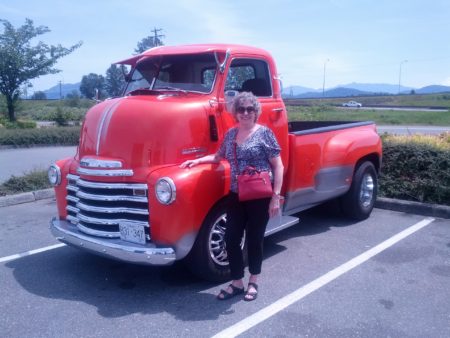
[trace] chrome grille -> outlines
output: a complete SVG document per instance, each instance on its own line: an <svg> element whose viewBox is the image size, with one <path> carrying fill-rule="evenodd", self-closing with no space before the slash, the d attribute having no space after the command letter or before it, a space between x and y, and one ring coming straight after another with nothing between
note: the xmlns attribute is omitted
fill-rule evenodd
<svg viewBox="0 0 450 338"><path fill-rule="evenodd" d="M144 226L146 234L147 241L150 241L150 232L148 202L147 194L148 188L146 184L128 183L111 183L95 182L82 179L78 175L68 174L67 177L68 182L67 189L67 220L76 225L80 231L90 235L112 238L120 238L119 223L123 222L132 223Z"/></svg>

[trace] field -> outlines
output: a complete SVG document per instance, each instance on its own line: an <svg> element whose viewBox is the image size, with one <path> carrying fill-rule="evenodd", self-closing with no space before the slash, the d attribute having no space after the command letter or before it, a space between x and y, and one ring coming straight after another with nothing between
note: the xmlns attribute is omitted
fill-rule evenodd
<svg viewBox="0 0 450 338"><path fill-rule="evenodd" d="M341 121L345 120L358 121L363 121L370 120L382 125L415 125L446 126L450 126L450 94L435 94L431 95L408 95L386 96L375 96L352 98L312 99L286 99L285 102L288 112L289 120L301 120L305 121L318 120L332 120ZM363 108L343 108L342 103L352 99L362 103ZM406 110L394 110L400 107L406 107ZM380 110L376 108L387 107L386 109Z"/></svg>

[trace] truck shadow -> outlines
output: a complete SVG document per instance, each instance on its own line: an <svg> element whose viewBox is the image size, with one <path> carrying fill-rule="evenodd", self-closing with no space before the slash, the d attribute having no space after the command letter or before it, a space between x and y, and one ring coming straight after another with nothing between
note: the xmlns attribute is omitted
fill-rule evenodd
<svg viewBox="0 0 450 338"><path fill-rule="evenodd" d="M183 321L190 321L213 320L229 311L235 301L219 302L215 298L220 288L219 285L203 281L191 274L183 265L178 263L168 267L153 267L133 265L114 261L88 254L69 247L63 247L55 250L15 260L5 265L13 270L13 274L17 282L29 293L48 299L59 299L89 304L96 307L100 316L110 318L117 318L137 313L146 314L158 314L166 312ZM73 306L67 306L68 312L73 312ZM236 297L236 302L241 300Z"/></svg>
<svg viewBox="0 0 450 338"><path fill-rule="evenodd" d="M99 315L108 318L118 318L137 313L146 314L158 314L166 312L178 319L185 321L215 320L224 315L235 313L233 304L242 301L241 297L222 302L216 300L216 294L225 286L197 279L183 264L178 263L168 267L158 267L140 266L114 261L79 251L70 247L63 247L12 261L5 265L11 269L17 282L29 293L47 299L59 299L85 303L96 307ZM265 259L285 250L282 242L293 238L299 241L305 236L309 236L328 231L330 227L351 225L352 222L336 216L330 211L324 213L321 208L300 213L301 223L269 237L265 241ZM68 306L68 312L73 311L73 307ZM147 320L147 325L155 325Z"/></svg>

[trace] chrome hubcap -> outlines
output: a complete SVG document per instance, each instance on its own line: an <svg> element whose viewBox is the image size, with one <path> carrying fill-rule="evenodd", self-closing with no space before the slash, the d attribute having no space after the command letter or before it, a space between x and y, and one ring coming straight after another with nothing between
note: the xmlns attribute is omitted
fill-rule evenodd
<svg viewBox="0 0 450 338"><path fill-rule="evenodd" d="M363 207L369 207L371 204L373 199L374 189L374 181L372 175L368 174L365 174L362 181L361 185L360 194L360 202Z"/></svg>
<svg viewBox="0 0 450 338"><path fill-rule="evenodd" d="M210 232L209 237L209 249L210 255L213 261L218 265L225 266L229 264L228 261L226 248L224 236L225 237L226 222L227 222L226 214L223 214L216 220ZM244 247L245 239L245 231L241 244L241 249Z"/></svg>

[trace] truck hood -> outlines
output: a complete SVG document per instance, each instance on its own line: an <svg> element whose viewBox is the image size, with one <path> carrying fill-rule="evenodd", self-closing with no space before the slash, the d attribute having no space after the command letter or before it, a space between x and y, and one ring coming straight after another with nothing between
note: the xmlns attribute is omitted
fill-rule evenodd
<svg viewBox="0 0 450 338"><path fill-rule="evenodd" d="M123 168L135 169L158 165L180 163L189 153L196 152L200 155L205 155L211 142L208 123L208 115L212 109L207 98L188 94L174 94L176 95L140 96L129 96L105 101L88 110L81 132L79 151L79 160L89 159L93 164L98 160L120 161Z"/></svg>

